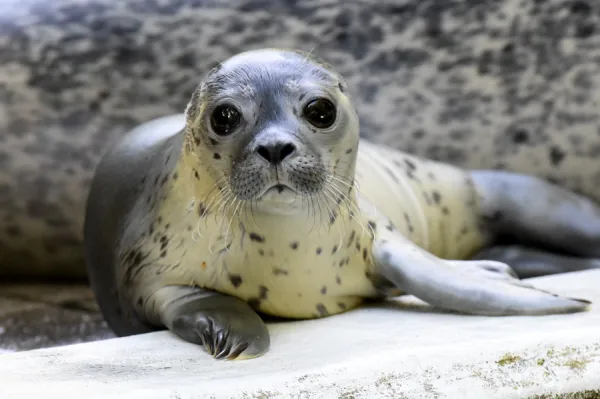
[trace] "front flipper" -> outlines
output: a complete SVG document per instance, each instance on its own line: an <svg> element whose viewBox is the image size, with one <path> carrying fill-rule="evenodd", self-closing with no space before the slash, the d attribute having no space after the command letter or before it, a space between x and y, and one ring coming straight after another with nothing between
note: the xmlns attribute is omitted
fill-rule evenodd
<svg viewBox="0 0 600 399"><path fill-rule="evenodd" d="M255 311L245 302L237 298L210 291L203 290L197 287L179 286L167 286L156 291L152 298L156 300L155 308L150 310L171 331L186 341L197 344L202 345L207 352L216 359L245 359L259 357L268 351L270 344L270 337L266 325Z"/></svg>
<svg viewBox="0 0 600 399"><path fill-rule="evenodd" d="M520 278L528 278L563 273L587 270L600 269L600 259L592 258L582 258L553 253L548 251L536 249L518 245L510 245L508 246L493 246L482 250L475 254L471 259L483 259L496 261L505 263L510 265Z"/></svg>
<svg viewBox="0 0 600 399"><path fill-rule="evenodd" d="M376 239L373 244L373 253L376 270L401 290L437 307L470 314L494 316L511 315L542 315L585 311L591 302L580 299L568 298L545 292L523 284L517 284L502 278L490 278L483 273L476 273L471 270L461 270L462 261L449 261L441 259L422 249L398 234L390 234L383 238ZM465 266L473 267L473 261L465 261Z"/></svg>

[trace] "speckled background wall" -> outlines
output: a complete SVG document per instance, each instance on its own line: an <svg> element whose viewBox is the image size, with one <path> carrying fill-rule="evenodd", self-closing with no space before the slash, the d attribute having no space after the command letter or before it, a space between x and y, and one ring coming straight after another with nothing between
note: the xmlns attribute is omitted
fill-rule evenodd
<svg viewBox="0 0 600 399"><path fill-rule="evenodd" d="M369 1L213 0L10 0L0 2L0 276L83 276L81 230L87 189L95 164L110 141L136 124L155 117L182 111L193 89L213 64L243 50L268 46L291 47L314 51L332 63L346 78L359 106L363 136L434 158L471 166L504 167L503 162L519 160L521 166L540 173L557 165L573 165L545 174L552 179L566 181L570 187L596 195L600 181L600 173L583 180L573 170L592 165L600 151L597 92L600 75L600 5L589 0L373 0ZM534 144L547 143L549 133L557 136L543 152L532 150ZM579 161L570 161L568 152L580 153Z"/></svg>

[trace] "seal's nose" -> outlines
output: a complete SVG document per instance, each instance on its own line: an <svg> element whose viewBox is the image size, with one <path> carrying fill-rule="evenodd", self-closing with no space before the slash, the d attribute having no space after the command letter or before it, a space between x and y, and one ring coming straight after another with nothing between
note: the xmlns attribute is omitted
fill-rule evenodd
<svg viewBox="0 0 600 399"><path fill-rule="evenodd" d="M277 142L267 145L263 145L259 146L256 150L258 154L272 164L276 165L282 162L286 158L295 153L296 149L295 145L291 143L287 142Z"/></svg>

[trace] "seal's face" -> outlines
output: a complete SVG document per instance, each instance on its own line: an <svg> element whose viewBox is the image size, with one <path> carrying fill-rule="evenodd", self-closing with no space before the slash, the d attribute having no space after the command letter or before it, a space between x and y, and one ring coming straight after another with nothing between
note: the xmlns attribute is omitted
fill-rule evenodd
<svg viewBox="0 0 600 399"><path fill-rule="evenodd" d="M354 108L344 91L344 83L340 76L324 65L310 59L305 55L292 51L260 50L240 54L228 60L206 77L193 97L187 110L188 128L197 145L195 150L200 160L213 176L223 194L252 205L252 211L275 213L292 213L306 208L306 203L316 207L328 201L339 201L339 197L348 193L354 180L355 159L358 142L358 119Z"/></svg>

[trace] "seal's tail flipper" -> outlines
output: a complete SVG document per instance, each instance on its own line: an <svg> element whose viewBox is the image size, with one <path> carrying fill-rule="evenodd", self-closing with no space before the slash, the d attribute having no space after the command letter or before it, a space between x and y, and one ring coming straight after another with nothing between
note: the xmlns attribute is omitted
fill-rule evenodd
<svg viewBox="0 0 600 399"><path fill-rule="evenodd" d="M499 235L514 239L520 245L524 244L555 253L562 253L579 257L600 258L600 206L589 198L577 194L567 189L532 176L501 171L481 171L471 171L471 176L480 198L479 207L487 228Z"/></svg>
<svg viewBox="0 0 600 399"><path fill-rule="evenodd" d="M509 265L516 273L519 278L527 278L543 276L555 274L588 270L600 269L600 259L594 258L582 258L564 255L518 245L509 245L507 246L493 246L482 250L475 254L471 259L480 260L488 260L500 262Z"/></svg>
<svg viewBox="0 0 600 399"><path fill-rule="evenodd" d="M520 315L542 315L579 312L587 309L592 303L586 300L565 297L540 290L511 276L507 265L489 261L449 261L438 258L414 245L407 247L407 243L391 240L374 243L373 253L379 273L403 291L414 296L436 307L471 314L493 316ZM498 270L499 275L494 276L494 267Z"/></svg>

